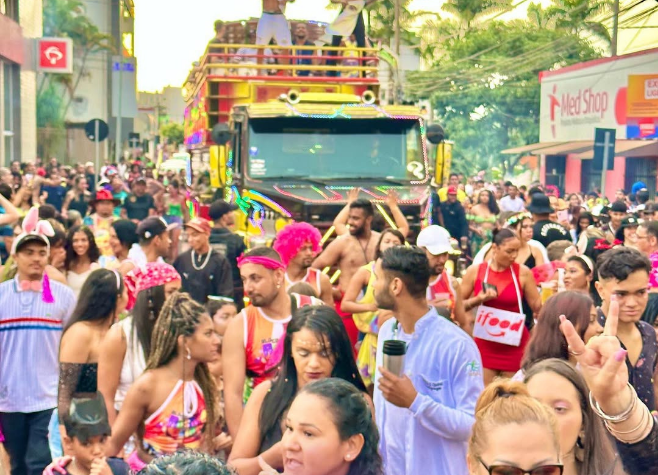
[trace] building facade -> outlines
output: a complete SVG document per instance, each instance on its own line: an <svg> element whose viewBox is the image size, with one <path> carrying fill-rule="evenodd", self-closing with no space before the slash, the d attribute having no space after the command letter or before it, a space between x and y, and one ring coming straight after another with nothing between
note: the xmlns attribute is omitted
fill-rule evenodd
<svg viewBox="0 0 658 475"><path fill-rule="evenodd" d="M605 196L612 197L617 189L630 190L634 182L643 181L653 196L657 190L656 175L658 168L658 48L620 56L599 59L566 67L553 71L545 71L540 74L541 91L540 114L540 143L503 151L506 153L529 153L540 157L540 174L542 182L556 186L564 193L599 190L605 172ZM594 160L595 132L597 128L614 130L616 137L614 157L610 157L610 168L603 173L602 161Z"/></svg>
<svg viewBox="0 0 658 475"><path fill-rule="evenodd" d="M42 28L42 0L0 0L0 162L0 166L8 166L12 160L34 160L37 154L36 141L36 74L34 70L34 58L30 47L34 44L30 40L41 36Z"/></svg>

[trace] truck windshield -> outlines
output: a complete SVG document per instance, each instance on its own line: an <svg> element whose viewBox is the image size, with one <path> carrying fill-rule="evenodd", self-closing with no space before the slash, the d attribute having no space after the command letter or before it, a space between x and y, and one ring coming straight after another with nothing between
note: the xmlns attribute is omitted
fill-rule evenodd
<svg viewBox="0 0 658 475"><path fill-rule="evenodd" d="M250 120L248 173L253 178L278 178L307 176L311 178L330 180L348 179L354 177L384 178L404 181L425 179L425 172L419 121L411 119L400 120L385 118L363 119L325 119L290 117L256 118Z"/></svg>

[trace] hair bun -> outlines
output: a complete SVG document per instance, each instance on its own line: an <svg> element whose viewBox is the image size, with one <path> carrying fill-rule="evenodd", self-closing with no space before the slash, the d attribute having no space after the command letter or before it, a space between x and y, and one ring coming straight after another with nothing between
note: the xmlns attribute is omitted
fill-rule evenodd
<svg viewBox="0 0 658 475"><path fill-rule="evenodd" d="M481 394L476 406L476 413L487 408L490 405L499 399L506 399L515 396L529 396L526 386L520 382L507 379L493 381Z"/></svg>

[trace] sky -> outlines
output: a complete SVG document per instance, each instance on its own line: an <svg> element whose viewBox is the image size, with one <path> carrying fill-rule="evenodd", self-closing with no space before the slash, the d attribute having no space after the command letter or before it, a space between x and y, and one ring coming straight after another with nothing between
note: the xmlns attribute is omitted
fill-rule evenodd
<svg viewBox="0 0 658 475"><path fill-rule="evenodd" d="M209 40L214 36L213 25L216 19L231 21L260 16L262 3L257 0L135 0L135 54L138 62L137 77L139 91L158 91L167 86L181 87L193 62L198 60L204 51ZM330 22L336 15L336 11L326 10L329 0L297 0L287 7L286 15L291 19L325 21ZM620 31L620 55L627 49L631 51L651 47L658 47L658 29L647 29L640 31L627 29ZM440 7L444 0L413 0L410 6L411 11L421 10L441 12ZM528 1L521 6L501 18L524 17ZM658 14L654 14L646 24L650 25L658 25ZM550 4L550 0L540 0L543 5Z"/></svg>

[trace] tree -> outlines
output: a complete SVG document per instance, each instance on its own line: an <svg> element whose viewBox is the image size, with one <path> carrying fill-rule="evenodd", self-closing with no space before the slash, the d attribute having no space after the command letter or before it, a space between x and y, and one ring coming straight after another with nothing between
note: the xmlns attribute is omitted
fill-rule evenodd
<svg viewBox="0 0 658 475"><path fill-rule="evenodd" d="M447 12L453 14L462 23L467 31L479 20L492 14L508 11L512 9L512 0L449 0L443 4L442 9Z"/></svg>
<svg viewBox="0 0 658 475"><path fill-rule="evenodd" d="M443 52L430 71L418 72L408 75L407 92L415 99L431 99L448 139L454 141L453 166L456 170L469 174L496 166L509 173L521 158L501 156L500 150L538 141L540 90L537 74L541 71L600 57L600 53L578 35L568 31L540 28L534 22L521 20L507 22L493 21L469 30L461 37L456 37L443 43Z"/></svg>
<svg viewBox="0 0 658 475"><path fill-rule="evenodd" d="M166 138L168 143L173 144L182 144L184 140L184 129L182 124L176 123L170 123L163 125L160 129L160 135L165 138Z"/></svg>
<svg viewBox="0 0 658 475"><path fill-rule="evenodd" d="M95 54L105 52L112 53L117 50L114 45L114 38L110 35L103 34L85 15L83 3L79 0L45 0L43 9L44 31L44 36L71 38L73 43L73 74L43 74L39 81L37 103L48 104L47 110L37 110L38 115L43 114L38 120L45 126L59 126L63 123L81 80L89 75L87 64L89 57ZM56 95L59 95L59 107L58 114L54 114L53 107L57 102Z"/></svg>
<svg viewBox="0 0 658 475"><path fill-rule="evenodd" d="M553 0L553 4L545 10L547 17L554 21L555 28L564 30L575 34L586 33L591 35L602 41L608 46L612 43L610 33L607 28L602 22L597 20L602 14L611 12L612 8L612 1L608 0Z"/></svg>

